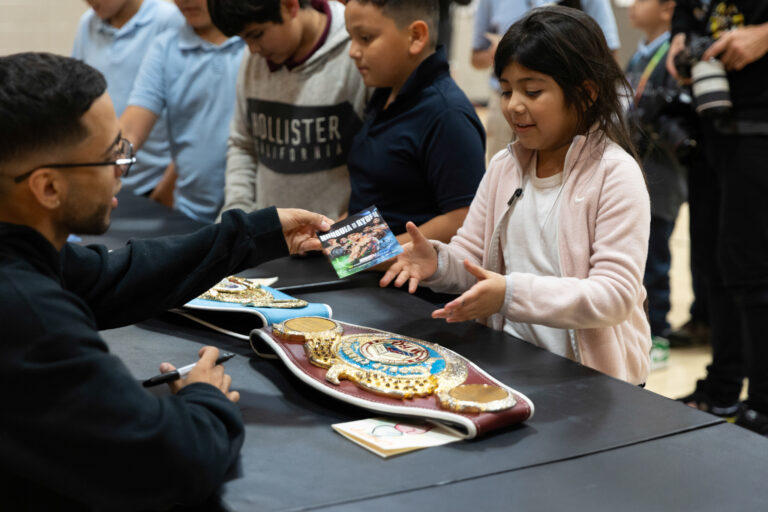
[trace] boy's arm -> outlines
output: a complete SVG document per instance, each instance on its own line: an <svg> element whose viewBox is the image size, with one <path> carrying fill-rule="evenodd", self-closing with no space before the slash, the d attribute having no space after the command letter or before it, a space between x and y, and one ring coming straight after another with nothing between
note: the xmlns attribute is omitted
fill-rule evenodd
<svg viewBox="0 0 768 512"><path fill-rule="evenodd" d="M485 172L484 130L478 118L460 109L450 108L441 111L427 130L421 144L422 152L422 160L425 164L424 172L432 189L432 193L442 213L419 227L427 238L447 243L462 225Z"/></svg>
<svg viewBox="0 0 768 512"><path fill-rule="evenodd" d="M256 210L256 172L259 162L258 156L254 147L253 136L247 122L248 110L244 89L245 85L244 72L246 61L240 67L240 75L237 80L237 87L235 105L235 109L229 131L229 139L227 143L227 163L224 186L224 205L221 209L222 213L233 208L238 208L247 212Z"/></svg>
<svg viewBox="0 0 768 512"><path fill-rule="evenodd" d="M487 217L494 216L491 205L493 201L493 191L499 181L493 180L494 174L498 174L499 170L495 168L496 157L489 163L489 169L485 174L479 186L464 222L449 244L444 244L440 242L432 242L438 253L438 270L428 279L422 281L422 285L427 286L436 292L451 293L461 293L467 290L475 284L476 280L464 267L463 261L467 260L475 265L481 265L483 261L484 245L484 232Z"/></svg>
<svg viewBox="0 0 768 512"><path fill-rule="evenodd" d="M253 138L247 119L247 98L245 90L248 65L250 55L246 52L239 71L236 89L236 102L230 129L226 162L225 183L225 197L222 212L235 208L241 209L245 211L252 211L256 209L256 175L258 163L258 156L255 150Z"/></svg>
<svg viewBox="0 0 768 512"><path fill-rule="evenodd" d="M459 208L433 218L423 224L418 226L419 229L427 239L434 240L438 240L447 244L453 236L462 225L470 208L468 206ZM407 231L397 236L398 241L402 244L412 241Z"/></svg>
<svg viewBox="0 0 768 512"><path fill-rule="evenodd" d="M484 144L484 131L479 120L458 109L448 109L440 112L426 131L420 145L423 152L421 159L425 164L424 171L438 205L443 212L418 227L427 239L436 240L447 243L463 224L469 210L469 206L483 177L485 167ZM401 244L411 241L410 235L406 232L396 236ZM390 266L386 262L375 269L384 270Z"/></svg>
<svg viewBox="0 0 768 512"><path fill-rule="evenodd" d="M155 112L136 105L129 105L125 110L120 118L120 123L123 137L129 140L136 151L140 150L150 134L159 116ZM172 160L166 169L163 176L149 197L154 200L170 208L173 208L175 184L177 177L175 164Z"/></svg>
<svg viewBox="0 0 768 512"><path fill-rule="evenodd" d="M144 144L156 122L166 105L167 92L170 84L166 77L166 49L169 43L169 33L156 39L145 56L140 67L125 109L120 118L120 122L124 137L131 141L135 150L139 150Z"/></svg>
<svg viewBox="0 0 768 512"><path fill-rule="evenodd" d="M133 144L135 150L137 151L143 146L159 116L154 112L146 108L136 105L129 105L125 110L120 118L120 123L123 136Z"/></svg>
<svg viewBox="0 0 768 512"><path fill-rule="evenodd" d="M418 226L426 238L448 243L463 224L484 174L485 167L484 144L484 131L478 119L472 117L458 109L449 109L441 112L435 119L431 127L427 130L420 146L424 152L422 158L426 165L425 173L430 184L435 198L443 213ZM411 240L410 235L406 232L396 236L401 244ZM376 270L385 270L384 266L380 266Z"/></svg>
<svg viewBox="0 0 768 512"><path fill-rule="evenodd" d="M222 212L236 208L251 212L257 208L256 197L256 175L258 164L258 158L253 148L253 142L248 129L237 110L230 129L227 152L225 178L225 198Z"/></svg>

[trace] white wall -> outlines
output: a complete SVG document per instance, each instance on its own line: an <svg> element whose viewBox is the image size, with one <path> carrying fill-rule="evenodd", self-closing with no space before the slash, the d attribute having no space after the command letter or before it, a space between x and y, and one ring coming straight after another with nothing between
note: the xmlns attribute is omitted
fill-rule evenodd
<svg viewBox="0 0 768 512"><path fill-rule="evenodd" d="M44 51L68 55L71 51L72 43L80 16L88 9L85 0L0 0L0 55L28 51Z"/></svg>

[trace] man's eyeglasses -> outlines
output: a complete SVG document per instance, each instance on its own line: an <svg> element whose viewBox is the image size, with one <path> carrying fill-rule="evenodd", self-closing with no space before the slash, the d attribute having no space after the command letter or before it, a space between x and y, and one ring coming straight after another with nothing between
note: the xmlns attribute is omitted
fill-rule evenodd
<svg viewBox="0 0 768 512"><path fill-rule="evenodd" d="M37 170L43 168L72 168L83 167L106 166L115 166L119 168L122 177L127 176L130 168L136 161L135 151L130 141L124 138L120 138L115 152L116 160L103 162L83 163L51 164L40 166L25 173L17 176L13 178L15 183L20 183Z"/></svg>

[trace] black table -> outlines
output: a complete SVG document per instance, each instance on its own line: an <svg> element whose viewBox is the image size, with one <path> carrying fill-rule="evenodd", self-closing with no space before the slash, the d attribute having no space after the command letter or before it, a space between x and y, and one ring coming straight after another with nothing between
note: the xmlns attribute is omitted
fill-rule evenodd
<svg viewBox="0 0 768 512"><path fill-rule="evenodd" d="M123 359L139 380L155 374L161 360L182 364L193 361L200 346L210 343L240 355L226 365L239 392L247 433L238 475L223 487L222 502L233 510L301 510L315 508L389 510L394 507L458 510L475 508L491 509L552 510L556 506L582 510L600 509L677 510L695 502L698 510L720 510L719 503L742 504L745 511L757 503L768 503L768 492L761 483L768 445L764 439L722 422L717 418L601 374L476 323L450 324L429 318L433 305L396 289L377 289L371 277L345 285L345 289L325 289L322 280L301 284L299 277L310 274L317 261L285 258L270 263L270 270L284 281L295 277L293 294L307 300L331 304L335 318L440 343L475 361L493 376L530 397L536 406L535 417L524 424L500 431L482 439L452 444L383 460L342 438L329 427L333 423L369 417L372 413L331 400L300 382L279 361L258 359L245 342L209 330L171 313L144 323L102 333L113 351ZM693 485L700 499L681 502L687 490L674 484L685 470L684 481ZM713 473L719 485L707 485ZM731 486L742 492L730 497ZM660 484L661 493L648 489ZM738 499L748 491L750 500Z"/></svg>
<svg viewBox="0 0 768 512"><path fill-rule="evenodd" d="M394 510L469 510L473 502L482 510L501 510L546 511L569 510L640 512L655 511L768 511L768 492L765 488L765 476L768 465L768 442L753 433L730 424L722 424L570 460L499 473L482 478L446 483L391 495L339 503L315 509L343 512L390 512Z"/></svg>
<svg viewBox="0 0 768 512"><path fill-rule="evenodd" d="M476 323L450 325L428 318L433 306L400 290L367 288L301 294L303 299L331 304L338 319L358 323L440 343L472 359L499 380L526 394L536 405L536 415L527 423L475 440L430 449L385 461L342 438L329 427L333 423L370 417L372 413L330 400L299 381L278 361L258 359L245 342L209 331L183 319L169 315L140 325L103 332L112 350L123 358L139 379L153 375L162 359L181 364L192 361L201 344L213 344L241 355L226 364L241 397L241 405L247 425L246 443L242 453L242 474L226 485L222 500L234 510L288 510L331 505L476 479L616 449L721 423L719 419L601 374Z"/></svg>

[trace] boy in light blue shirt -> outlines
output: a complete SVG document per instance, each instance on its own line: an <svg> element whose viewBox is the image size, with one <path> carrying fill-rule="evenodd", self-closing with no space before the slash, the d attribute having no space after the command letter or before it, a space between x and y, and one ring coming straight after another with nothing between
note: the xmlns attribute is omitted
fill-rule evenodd
<svg viewBox="0 0 768 512"><path fill-rule="evenodd" d="M167 127L174 167L168 171L155 190L159 202L172 206L193 219L210 222L215 220L223 204L227 143L229 128L235 104L235 87L239 67L243 57L245 43L238 37L227 38L212 23L205 0L174 0L188 22L177 30L169 31L156 39L148 51L135 82L126 110L120 119L124 136L137 147L142 147L145 139L163 111L167 111Z"/></svg>
<svg viewBox="0 0 768 512"><path fill-rule="evenodd" d="M98 2L88 1L93 7L81 17L71 56L84 61L101 72L107 78L108 90L118 116L124 111L136 76L144 56L152 41L166 30L183 26L184 20L175 7L161 0L102 0ZM130 175L122 181L133 189L136 194L151 194L171 161L164 118L152 134L148 142L137 156L138 160Z"/></svg>

